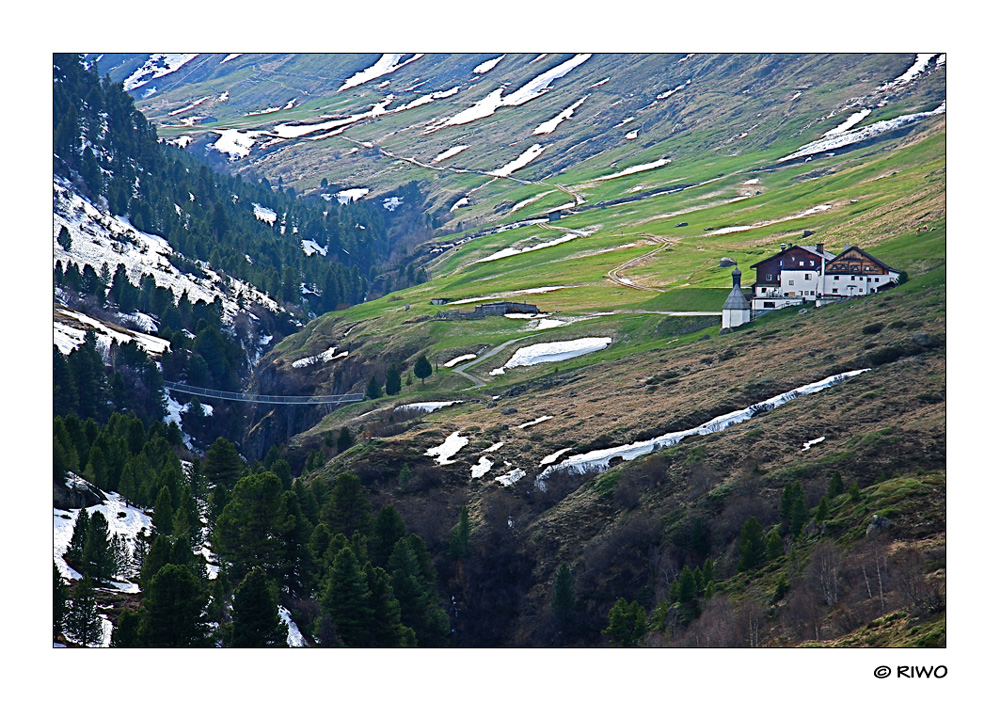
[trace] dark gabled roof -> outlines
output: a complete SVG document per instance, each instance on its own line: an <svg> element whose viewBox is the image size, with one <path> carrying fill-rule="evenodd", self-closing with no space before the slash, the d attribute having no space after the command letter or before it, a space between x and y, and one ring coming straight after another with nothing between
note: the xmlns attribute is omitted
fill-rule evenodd
<svg viewBox="0 0 1000 702"><path fill-rule="evenodd" d="M856 251L884 268L894 272L900 273L901 271L898 270L881 261L869 253L857 246L852 246L843 251L835 257L835 259L843 256L850 251Z"/></svg>
<svg viewBox="0 0 1000 702"><path fill-rule="evenodd" d="M801 249L811 254L827 260L828 261L836 257L830 252L825 250L822 252L818 251L815 245L803 245L795 244L782 251L780 251L750 266L750 268L754 268L761 264L765 263L777 257L782 256L796 248Z"/></svg>

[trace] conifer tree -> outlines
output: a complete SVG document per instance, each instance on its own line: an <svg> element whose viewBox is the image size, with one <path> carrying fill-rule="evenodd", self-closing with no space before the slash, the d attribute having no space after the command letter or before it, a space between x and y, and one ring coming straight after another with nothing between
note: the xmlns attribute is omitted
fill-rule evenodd
<svg viewBox="0 0 1000 702"><path fill-rule="evenodd" d="M342 453L348 449L353 445L354 440L347 426L341 428L341 430L336 441L336 445L338 453Z"/></svg>
<svg viewBox="0 0 1000 702"><path fill-rule="evenodd" d="M389 577L384 569L374 566L369 562L365 564L364 571L370 596L369 601L372 611L371 636L371 645L378 647L416 646L415 632L402 624L400 606L392 590Z"/></svg>
<svg viewBox="0 0 1000 702"><path fill-rule="evenodd" d="M382 567L386 567L396 543L405 536L406 528L402 518L392 504L387 504L380 509L373 523L371 537L368 543L369 556L373 564Z"/></svg>
<svg viewBox="0 0 1000 702"><path fill-rule="evenodd" d="M738 570L742 572L755 569L765 562L767 553L762 527L755 517L750 517L743 525L740 536L738 546L739 557Z"/></svg>
<svg viewBox="0 0 1000 702"><path fill-rule="evenodd" d="M827 496L822 496L816 510L815 520L817 524L823 524L829 515L829 500Z"/></svg>
<svg viewBox="0 0 1000 702"><path fill-rule="evenodd" d="M608 637L610 643L614 646L632 647L637 645L647 631L647 619L645 611L638 602L627 603L624 598L620 598L611 609L608 616L609 624L601 633Z"/></svg>
<svg viewBox="0 0 1000 702"><path fill-rule="evenodd" d="M168 486L164 485L159 491L155 502L152 522L153 526L157 533L164 535L169 535L173 534L174 528L174 514L172 497Z"/></svg>
<svg viewBox="0 0 1000 702"><path fill-rule="evenodd" d="M463 506L460 515L459 523L454 527L451 533L449 545L449 556L457 560L462 559L467 555L471 529L469 519L468 506Z"/></svg>
<svg viewBox="0 0 1000 702"><path fill-rule="evenodd" d="M371 628L373 613L370 603L370 592L364 575L352 550L348 547L344 547L338 552L331 566L326 582L321 600L322 609L331 617L337 628L338 636L345 646L354 647L371 645Z"/></svg>
<svg viewBox="0 0 1000 702"><path fill-rule="evenodd" d="M217 520L213 544L219 556L232 564L232 576L240 578L258 565L270 575L276 575L281 565L284 545L277 536L280 502L282 492L280 479L270 471L244 476L236 483L230 500Z"/></svg>
<svg viewBox="0 0 1000 702"><path fill-rule="evenodd" d="M204 646L210 643L206 626L205 609L208 599L198 579L187 567L168 563L159 570L144 591L142 620L138 628L138 637L142 645L152 647L183 647Z"/></svg>
<svg viewBox="0 0 1000 702"><path fill-rule="evenodd" d="M53 563L54 578L53 593L53 638L57 638L63 634L63 621L68 609L69 590L60 574L57 565Z"/></svg>
<svg viewBox="0 0 1000 702"><path fill-rule="evenodd" d="M389 396L397 395L401 390L401 376L397 366L393 363L387 372L385 387L385 394Z"/></svg>
<svg viewBox="0 0 1000 702"><path fill-rule="evenodd" d="M772 528L768 534L766 544L766 558L769 562L785 554L781 537L776 528Z"/></svg>
<svg viewBox="0 0 1000 702"><path fill-rule="evenodd" d="M382 397L382 387L377 381L375 376L373 375L368 383L365 394L368 398L373 400Z"/></svg>
<svg viewBox="0 0 1000 702"><path fill-rule="evenodd" d="M244 464L238 453L234 444L226 439L219 436L212 444L206 453L203 463L203 472L207 479L214 483L224 485L231 488L238 480L244 469Z"/></svg>
<svg viewBox="0 0 1000 702"><path fill-rule="evenodd" d="M233 624L229 645L233 647L267 647L286 646L288 628L278 615L278 596L275 588L261 568L255 566L247 575L233 593L233 606L232 610Z"/></svg>
<svg viewBox="0 0 1000 702"><path fill-rule="evenodd" d="M352 473L343 473L338 476L330 495L321 512L321 518L331 529L332 533L342 533L348 536L352 535L355 531L367 531L369 525L371 508L367 495L359 477Z"/></svg>
<svg viewBox="0 0 1000 702"><path fill-rule="evenodd" d="M564 630L571 624L576 606L575 595L572 580L572 573L567 563L562 563L557 571L556 575L552 607L559 627Z"/></svg>
<svg viewBox="0 0 1000 702"><path fill-rule="evenodd" d="M65 554L65 558L70 565L74 565L83 568L83 556L89 530L90 515L85 509L81 509L78 514L72 535Z"/></svg>
<svg viewBox="0 0 1000 702"><path fill-rule="evenodd" d="M89 576L85 575L83 579L77 583L74 589L73 598L64 621L64 630L67 638L82 646L91 647L101 642L103 634L100 618L98 614L96 598Z"/></svg>
<svg viewBox="0 0 1000 702"><path fill-rule="evenodd" d="M843 481L839 470L835 470L830 480L827 495L831 499L843 493L844 489Z"/></svg>
<svg viewBox="0 0 1000 702"><path fill-rule="evenodd" d="M414 374L421 379L421 383L423 384L426 378L430 377L433 373L433 369L426 356L422 355L418 359L413 370Z"/></svg>
<svg viewBox="0 0 1000 702"><path fill-rule="evenodd" d="M142 617L139 611L129 609L125 609L121 614L112 631L111 646L118 648L128 648L140 646L139 635L139 627Z"/></svg>

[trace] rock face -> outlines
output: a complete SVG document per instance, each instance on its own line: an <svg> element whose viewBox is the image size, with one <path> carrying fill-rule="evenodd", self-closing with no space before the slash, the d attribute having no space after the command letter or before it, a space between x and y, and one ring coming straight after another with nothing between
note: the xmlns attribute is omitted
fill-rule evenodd
<svg viewBox="0 0 1000 702"><path fill-rule="evenodd" d="M722 268L735 266L736 264L735 260L731 258L727 257L722 257L719 262L718 267L722 267Z"/></svg>
<svg viewBox="0 0 1000 702"><path fill-rule="evenodd" d="M866 537L868 536L877 535L886 530L892 525L892 521L875 513L866 531Z"/></svg>

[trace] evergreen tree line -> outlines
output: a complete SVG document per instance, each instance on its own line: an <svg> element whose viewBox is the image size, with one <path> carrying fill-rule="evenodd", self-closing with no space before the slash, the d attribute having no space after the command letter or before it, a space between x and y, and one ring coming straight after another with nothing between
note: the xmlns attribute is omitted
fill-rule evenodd
<svg viewBox="0 0 1000 702"><path fill-rule="evenodd" d="M179 256L174 265L196 273L193 261L208 261L214 270L245 280L284 304L318 314L363 301L368 295L385 293L372 287L385 287L388 278L379 270L390 258L390 244L381 209L374 203L360 202L341 205L316 198L302 198L263 179L258 182L216 173L182 149L158 143L154 127L148 123L119 84L98 76L95 66L86 66L77 55L55 55L54 65L54 173L73 181L94 203L105 202L112 215L127 216L136 229L164 237ZM391 278L404 285L426 279L424 271L402 270ZM253 202L277 212L279 220L272 225L255 217ZM310 238L327 249L327 255L305 256L301 240ZM71 237L59 236L59 244L70 250Z"/></svg>
<svg viewBox="0 0 1000 702"><path fill-rule="evenodd" d="M53 345L53 408L56 416L74 416L83 421L106 422L112 413L134 413L144 425L151 426L161 421L166 414L164 395L163 377L155 362L133 342L123 344L113 341L107 350L108 366L97 345L96 336L93 331L88 331L83 344L66 355Z"/></svg>

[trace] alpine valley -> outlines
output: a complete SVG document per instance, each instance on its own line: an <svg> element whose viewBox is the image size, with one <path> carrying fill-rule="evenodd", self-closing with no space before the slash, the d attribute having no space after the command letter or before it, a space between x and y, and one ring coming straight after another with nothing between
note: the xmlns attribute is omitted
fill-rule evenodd
<svg viewBox="0 0 1000 702"><path fill-rule="evenodd" d="M938 54L490 54L55 54L53 63L54 469L54 642L56 646L559 647L945 647L946 55Z"/></svg>

